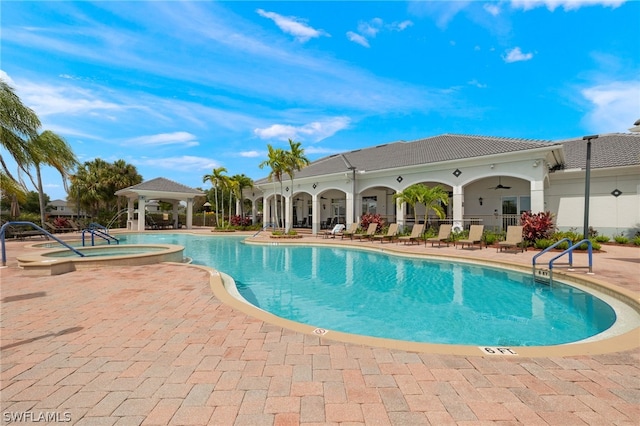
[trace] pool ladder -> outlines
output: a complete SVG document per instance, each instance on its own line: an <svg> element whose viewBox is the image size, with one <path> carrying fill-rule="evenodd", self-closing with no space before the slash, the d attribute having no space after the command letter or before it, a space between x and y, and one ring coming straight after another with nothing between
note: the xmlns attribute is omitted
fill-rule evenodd
<svg viewBox="0 0 640 426"><path fill-rule="evenodd" d="M592 242L588 239L584 239L572 245L572 241L568 238L564 238L556 242L539 253L534 256L532 260L532 273L534 281L537 282L552 285L553 281L553 270L555 261L568 253L568 262L560 263L555 263L555 266L568 266L568 270L572 271L577 268L588 268L588 274L593 274L593 267ZM548 263L548 269L540 269L536 267L536 259L567 240L570 245L569 248L551 259ZM585 243L587 244L588 260L588 266L582 266L578 267L573 265L573 251Z"/></svg>

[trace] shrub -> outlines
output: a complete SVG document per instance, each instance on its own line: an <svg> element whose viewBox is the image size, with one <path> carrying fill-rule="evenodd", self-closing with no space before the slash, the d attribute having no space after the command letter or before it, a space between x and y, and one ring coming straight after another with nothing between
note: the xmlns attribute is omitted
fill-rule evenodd
<svg viewBox="0 0 640 426"><path fill-rule="evenodd" d="M595 250L599 250L601 247L601 245L597 242L593 240L590 240L592 244L592 249ZM585 242L576 247L577 250L587 250L588 248L588 244Z"/></svg>
<svg viewBox="0 0 640 426"><path fill-rule="evenodd" d="M558 241L564 238L568 238L569 239L574 243L579 241L583 239L581 234L579 234L572 230L569 231L559 232L554 233L552 237L554 241Z"/></svg>
<svg viewBox="0 0 640 426"><path fill-rule="evenodd" d="M384 220L380 214L374 214L364 213L361 218L361 227L366 231L371 223L377 223L377 227L376 232L380 232L384 224Z"/></svg>
<svg viewBox="0 0 640 426"><path fill-rule="evenodd" d="M54 226L61 228L68 228L71 226L70 225L67 219L62 217L56 217L53 221Z"/></svg>
<svg viewBox="0 0 640 426"><path fill-rule="evenodd" d="M551 246L554 242L554 241L550 239L546 239L542 238L544 239L539 239L534 242L534 246L535 248L543 250Z"/></svg>
<svg viewBox="0 0 640 426"><path fill-rule="evenodd" d="M543 239L548 237L554 228L553 218L550 211L533 214L529 211L522 213L520 220L523 227L523 236L526 241L532 243L539 239Z"/></svg>
<svg viewBox="0 0 640 426"><path fill-rule="evenodd" d="M619 244L627 244L629 241L629 239L623 235L615 235L614 237L614 241Z"/></svg>
<svg viewBox="0 0 640 426"><path fill-rule="evenodd" d="M499 239L500 239L498 234L488 231L490 232L485 232L483 235L483 240L486 246L495 244Z"/></svg>
<svg viewBox="0 0 640 426"><path fill-rule="evenodd" d="M609 241L610 239L610 237L603 235L599 235L595 237L595 241L599 242L600 243L605 243Z"/></svg>
<svg viewBox="0 0 640 426"><path fill-rule="evenodd" d="M250 217L244 217L244 218L239 215L235 215L230 217L230 222L232 226L241 227L249 226L253 223Z"/></svg>
<svg viewBox="0 0 640 426"><path fill-rule="evenodd" d="M640 246L640 236L635 236L633 240L632 241L634 245L639 246Z"/></svg>

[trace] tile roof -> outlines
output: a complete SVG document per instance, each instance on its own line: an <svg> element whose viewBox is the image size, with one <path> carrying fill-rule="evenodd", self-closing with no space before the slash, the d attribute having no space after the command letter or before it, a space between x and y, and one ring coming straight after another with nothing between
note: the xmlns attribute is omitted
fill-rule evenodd
<svg viewBox="0 0 640 426"><path fill-rule="evenodd" d="M125 190L135 190L178 193L202 195L202 191L197 190L165 178L158 177L127 188Z"/></svg>
<svg viewBox="0 0 640 426"><path fill-rule="evenodd" d="M640 134L631 134L614 133L601 135L596 139L592 139L591 157L590 168L602 168L640 165ZM581 138L559 142L564 146L565 158L565 169L586 168L586 158L587 142Z"/></svg>
<svg viewBox="0 0 640 426"><path fill-rule="evenodd" d="M416 165L434 163L450 160L479 157L511 152L535 149L552 146L555 142L547 141L537 141L526 139L505 138L451 134L442 135L408 142L400 141L342 153L322 158L313 162L296 174L297 178L318 176L349 171L349 164L360 170L372 171ZM267 182L267 178L255 181L259 184Z"/></svg>
<svg viewBox="0 0 640 426"><path fill-rule="evenodd" d="M586 163L586 141L581 138L558 141L553 141L450 134L442 135L408 142L400 141L336 154L316 160L296 174L296 178L312 177L344 172L348 172L352 166L359 170L371 171L433 163L451 160L487 156L560 145L564 147L565 169L584 168ZM598 139L592 140L592 149L591 168L601 168L640 165L640 133L613 133L599 135ZM267 178L256 180L256 184L267 183Z"/></svg>

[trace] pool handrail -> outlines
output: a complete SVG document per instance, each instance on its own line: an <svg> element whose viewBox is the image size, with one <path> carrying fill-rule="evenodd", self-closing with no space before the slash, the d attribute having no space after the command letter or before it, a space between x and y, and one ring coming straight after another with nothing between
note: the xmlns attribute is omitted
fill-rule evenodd
<svg viewBox="0 0 640 426"><path fill-rule="evenodd" d="M548 252L562 243L566 241L568 242L570 247L572 244L572 240L566 237L565 237L533 256L532 261L532 265L534 274L535 274L536 266L536 259L542 255ZM570 252L569 255L569 260L568 264L571 268L572 264L572 252Z"/></svg>
<svg viewBox="0 0 640 426"><path fill-rule="evenodd" d="M593 246L591 240L587 239L584 239L574 244L564 251L550 260L548 264L549 268L549 276L550 282L552 282L553 276L553 262L568 253L569 253L571 258L574 249L580 246L585 243L587 244L588 260L588 266L583 268L588 268L588 273L592 273L593 258L592 249ZM574 269L576 267L570 266Z"/></svg>
<svg viewBox="0 0 640 426"><path fill-rule="evenodd" d="M0 229L0 239L2 259L2 266L6 266L6 258L5 235L5 231L8 226L15 225L23 225L30 226L43 233L47 237L52 239L81 257L85 257L85 254L79 251L60 239L56 237L52 234L32 222L24 221L11 221L2 225Z"/></svg>
<svg viewBox="0 0 640 426"><path fill-rule="evenodd" d="M107 241L107 244L111 244L112 241L115 241L116 244L119 244L119 239L111 235L107 232L102 230L103 226L99 225L101 228L95 227L90 227L82 231L82 245L85 246L85 232L89 232L91 236L91 246L95 246L95 237L96 235L101 238Z"/></svg>

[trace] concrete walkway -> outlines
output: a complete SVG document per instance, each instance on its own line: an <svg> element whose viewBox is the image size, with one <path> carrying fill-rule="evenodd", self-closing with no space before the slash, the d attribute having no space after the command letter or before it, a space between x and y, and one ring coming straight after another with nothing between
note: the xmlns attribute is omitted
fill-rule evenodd
<svg viewBox="0 0 640 426"><path fill-rule="evenodd" d="M35 424L52 424L56 420L79 425L205 425L388 424L400 425L445 424L636 425L640 422L640 367L638 350L600 355L531 358L492 356L462 356L415 353L335 342L285 329L254 319L221 303L212 293L207 270L183 265L169 264L78 271L54 277L24 277L14 258L25 251L25 241L7 243L8 267L1 269L1 398L2 425L21 418ZM607 246L596 258L597 277L638 293L640 270L640 249ZM502 254L499 258L526 264L532 253ZM407 251L438 250L456 255L456 248L433 249L407 245ZM495 256L495 250L464 251L467 256ZM305 237L309 243L322 238Z"/></svg>

